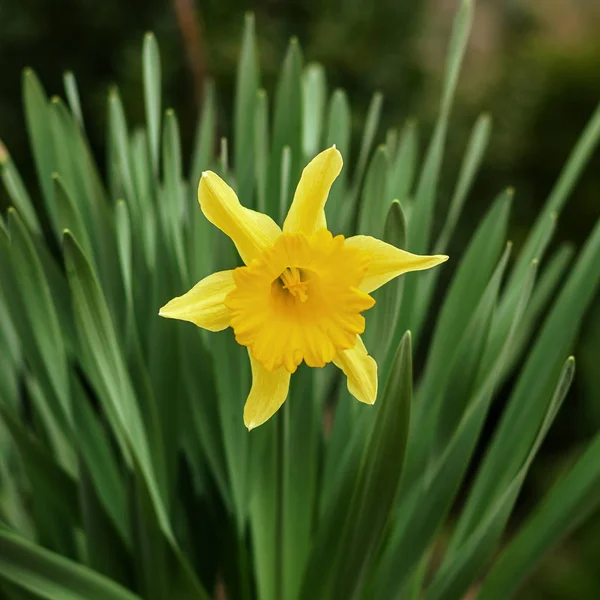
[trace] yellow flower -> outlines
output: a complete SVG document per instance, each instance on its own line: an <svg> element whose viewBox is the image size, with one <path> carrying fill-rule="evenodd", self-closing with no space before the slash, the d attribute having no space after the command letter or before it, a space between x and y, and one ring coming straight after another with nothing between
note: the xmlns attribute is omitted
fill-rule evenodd
<svg viewBox="0 0 600 600"><path fill-rule="evenodd" d="M189 321L210 331L219 331L232 326L237 342L248 348L253 380L244 411L244 422L249 430L262 424L278 410L287 397L291 375L303 360L310 367L322 367L332 361L345 373L349 392L361 402L374 404L377 394L377 365L366 349L360 337L366 327L362 313L376 303L369 293L405 272L428 269L447 260L448 256L417 256L369 236L359 235L345 239L343 235L333 236L327 229L324 209L330 188L342 168L342 156L334 146L316 156L304 169L282 229L267 215L243 207L232 189L214 172L204 172L199 183L198 196L200 206L207 219L231 238L246 266L215 273L203 279L183 296L174 298L159 311L160 316Z"/></svg>

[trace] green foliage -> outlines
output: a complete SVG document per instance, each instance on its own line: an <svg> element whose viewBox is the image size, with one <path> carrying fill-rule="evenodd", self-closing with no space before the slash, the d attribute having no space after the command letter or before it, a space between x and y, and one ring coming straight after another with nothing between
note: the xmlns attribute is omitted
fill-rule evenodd
<svg viewBox="0 0 600 600"><path fill-rule="evenodd" d="M9 155L0 147L1 177L13 206L0 221L0 352L3 358L0 391L0 584L6 598L205 599L224 588L228 598L271 600L399 598L458 599L479 583L484 598L505 598L514 593L542 555L600 504L597 436L494 560L525 477L569 389L574 370L573 345L584 314L600 285L600 220L577 257L565 246L546 260L545 251L576 182L600 139L600 111L591 118L523 249L516 251L506 239L513 190L501 192L477 227L463 256L452 256L453 276L437 310L432 309L438 285L437 272L409 274L380 292L368 322L367 345L378 361L382 392L374 408L358 405L329 370L299 369L288 400L276 418L248 434L241 413L251 380L246 353L227 332L215 337L188 324L159 320L157 309L211 271L237 264L233 246L203 218L194 197L202 170L217 169L238 192L244 203L282 220L303 165L319 150L335 143L344 155L345 169L331 191L327 221L334 232L373 234L417 252L444 252L453 236L491 136L491 119L485 114L475 122L440 235L432 226L452 104L472 18L472 1L462 0L452 35L439 117L421 162L415 122L385 134L385 143L376 147L383 97L375 93L366 119L358 158L350 157L350 108L345 91L328 92L324 67L304 63L298 41L291 40L274 96L272 124L267 93L262 90L253 17L247 15L235 95L232 140L218 140L214 85L207 85L188 177L184 173L176 112L162 109L160 55L156 39L148 33L143 41L143 89L147 123L131 128L117 88L108 93L107 181L102 181L88 144L75 78L65 74L66 101L48 97L31 69L23 77L25 114L42 202L34 202ZM470 467L491 407L503 385L509 385L509 398L464 503L450 513ZM425 357L424 369L413 374L413 343ZM425 322L434 325L430 340L424 331Z"/></svg>

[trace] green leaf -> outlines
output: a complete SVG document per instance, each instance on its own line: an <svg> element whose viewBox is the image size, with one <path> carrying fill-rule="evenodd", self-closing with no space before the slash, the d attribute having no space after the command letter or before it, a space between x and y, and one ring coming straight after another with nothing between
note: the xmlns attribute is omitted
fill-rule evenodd
<svg viewBox="0 0 600 600"><path fill-rule="evenodd" d="M131 585L133 579L132 572L131 556L128 552L112 521L107 515L104 506L98 499L97 491L84 465L80 465L79 478L79 499L82 516L82 527L85 534L85 561L88 566L98 572L126 586Z"/></svg>
<svg viewBox="0 0 600 600"><path fill-rule="evenodd" d="M389 155L385 146L379 146L373 156L367 174L363 190L358 229L359 234L369 235L380 238L382 234L389 205L392 199L386 196L389 170Z"/></svg>
<svg viewBox="0 0 600 600"><path fill-rule="evenodd" d="M434 249L434 254L443 254L447 252L448 245L459 219L468 195L472 187L487 148L491 131L491 118L487 115L480 115L474 126L464 156L446 219ZM419 278L417 286L417 296L419 300L414 306L414 326L418 337L429 309L435 288L441 272L441 269L430 269Z"/></svg>
<svg viewBox="0 0 600 600"><path fill-rule="evenodd" d="M452 34L448 51L444 85L441 101L440 110L434 133L427 151L416 191L414 210L411 217L411 251L424 255L428 250L438 181L442 160L450 112L461 66L472 24L474 11L472 0L462 0L454 20Z"/></svg>
<svg viewBox="0 0 600 600"><path fill-rule="evenodd" d="M63 229L70 229L81 240L82 248L90 258L94 256L90 240L78 206L74 201L70 192L66 189L65 184L58 173L54 173L52 178L54 189L54 195L57 208L59 226Z"/></svg>
<svg viewBox="0 0 600 600"><path fill-rule="evenodd" d="M489 282L462 335L458 338L454 352L449 358L450 368L447 380L439 382L438 398L427 398L428 409L433 415L428 422L432 425L434 442L430 449L430 453L444 448L458 425L476 385L478 374L488 372L488 365L483 364L484 355L488 352L485 345L489 345L489 332L500 288L511 250L513 244L509 242ZM494 351L492 355L494 360L498 353Z"/></svg>
<svg viewBox="0 0 600 600"><path fill-rule="evenodd" d="M562 370L555 391L547 405L544 419L525 460L513 479L495 503L491 505L473 533L454 553L446 555L443 563L426 595L426 600L441 600L445 598L463 597L477 577L487 561L492 557L495 548L504 529L529 469L549 429L561 406L572 382L574 371L574 359L569 358Z"/></svg>
<svg viewBox="0 0 600 600"><path fill-rule="evenodd" d="M565 273L575 254L575 248L569 244L563 244L550 258L537 283L533 293L531 301L523 318L521 326L516 334L513 354L505 372L510 373L518 362L524 352L541 315L545 312L549 304L558 291L559 283L565 280Z"/></svg>
<svg viewBox="0 0 600 600"><path fill-rule="evenodd" d="M58 598L62 600L141 600L138 596L86 567L33 544L1 527L0 530L0 575L3 579L35 594L39 597L54 600Z"/></svg>
<svg viewBox="0 0 600 600"><path fill-rule="evenodd" d="M173 110L169 108L165 113L163 139L163 169L164 189L159 208L163 206L162 216L163 221L161 225L165 229L166 239L169 244L169 249L172 253L172 263L178 266L179 281L185 285L191 285L191 280L189 275L184 253L183 240L181 233L182 223L186 221L188 217L186 204L182 184L182 169L181 146L178 121Z"/></svg>
<svg viewBox="0 0 600 600"><path fill-rule="evenodd" d="M290 180L292 164L292 156L290 146L284 146L282 153L281 168L282 170L280 184L281 182L280 197L280 214L283 215L287 214L291 203L291 184Z"/></svg>
<svg viewBox="0 0 600 600"><path fill-rule="evenodd" d="M569 472L555 484L546 498L536 509L521 529L504 549L492 567L481 588L479 597L483 600L500 600L511 597L529 574L535 569L541 556L550 549L572 530L584 522L597 509L600 496L600 463L597 456L600 451L600 434L597 434Z"/></svg>
<svg viewBox="0 0 600 600"><path fill-rule="evenodd" d="M118 187L124 191L125 197L136 221L141 222L142 213L140 203L134 183L129 151L129 135L123 107L117 88L113 88L109 93L108 106L109 148L113 156L115 172L118 183ZM117 192L116 200L121 194Z"/></svg>
<svg viewBox="0 0 600 600"><path fill-rule="evenodd" d="M35 73L30 69L24 69L23 74L23 97L25 108L25 116L29 139L33 154L38 181L43 197L48 215L55 231L59 231L56 221L57 217L54 202L51 175L56 169L54 160L50 124L48 100L44 90Z"/></svg>
<svg viewBox="0 0 600 600"><path fill-rule="evenodd" d="M290 172L290 181L298 183L302 165L302 67L303 59L298 40L294 38L290 41L276 90L274 106L274 117L267 192L267 212L277 222L282 222L285 215L280 214L281 177L282 171L282 159L284 147L289 146L293 163ZM285 205L289 206L290 202L286 197Z"/></svg>
<svg viewBox="0 0 600 600"><path fill-rule="evenodd" d="M450 204L447 216L441 233L436 243L434 253L440 253L445 252L462 212L464 205L478 172L489 143L492 126L491 117L487 114L481 114L474 125L467 145Z"/></svg>
<svg viewBox="0 0 600 600"><path fill-rule="evenodd" d="M600 138L600 103L594 112L575 146L572 150L553 188L528 237L509 282L509 289L518 288L526 270L529 262L535 258L541 259L549 240L545 234L545 224L552 214L560 212L575 187L577 181L591 157Z"/></svg>
<svg viewBox="0 0 600 600"><path fill-rule="evenodd" d="M63 425L71 423L71 411L66 352L60 325L55 306L46 277L29 233L19 216L13 209L9 209L9 227L11 238L11 255L20 297L31 328L31 332L44 367L44 373L51 385L58 403L56 416Z"/></svg>
<svg viewBox="0 0 600 600"><path fill-rule="evenodd" d="M93 385L124 455L134 467L138 475L138 497L142 508L152 521L148 521L149 532L160 531L164 537L167 566L165 571L168 575L174 598L178 597L206 599L207 595L177 545L167 514L165 485L160 470L163 465L153 462L147 434L127 368L122 353L122 348L95 273L71 233L66 231L64 235L63 247L67 272L72 295L83 366Z"/></svg>
<svg viewBox="0 0 600 600"><path fill-rule="evenodd" d="M319 456L321 437L321 420L322 406L314 392L313 375L311 368L305 367L294 375L290 396L284 405L281 417L284 421L283 425L286 429L283 433L284 443L288 442L283 450L284 493L283 533L284 546L283 557L284 590L283 598L297 598L302 584L302 577L312 549L312 532L316 502L318 494Z"/></svg>
<svg viewBox="0 0 600 600"><path fill-rule="evenodd" d="M328 544L317 545L317 552L313 553L305 578L301 598L352 598L357 596L379 548L390 516L401 475L406 444L412 399L412 362L410 333L406 332L396 353L394 364L379 403L373 429L364 450L358 474L346 472L346 479L351 480L348 489L352 495L339 497L341 505L335 507L335 513L344 517L337 523L343 527L336 531L336 523L324 521L323 526L329 530Z"/></svg>
<svg viewBox="0 0 600 600"><path fill-rule="evenodd" d="M584 314L600 283L600 272L597 268L600 258L600 220L583 248L567 281L561 290L528 357L504 412L497 431L484 459L457 526L453 543L458 546L480 521L487 507L501 494L522 464L543 417L545 403L556 383L556 375L574 340Z"/></svg>
<svg viewBox="0 0 600 600"><path fill-rule="evenodd" d="M190 174L190 186L194 199L202 171L210 168L214 160L214 156L216 140L216 111L215 90L214 81L208 80L204 88L202 109L197 126L194 146L194 150L192 156Z"/></svg>
<svg viewBox="0 0 600 600"><path fill-rule="evenodd" d="M77 400L74 404L74 422L79 452L88 477L95 488L98 500L103 507L124 544L129 546L131 542L129 515L124 483L122 476L111 446L111 441L98 417L94 412L87 394L78 381L74 380L73 387Z"/></svg>
<svg viewBox="0 0 600 600"><path fill-rule="evenodd" d="M330 147L335 144L342 155L345 165L330 191L326 208L329 225L332 231L343 232L344 201L346 196L350 156L351 117L349 103L345 92L338 88L332 95L329 105L327 121L327 129L325 146Z"/></svg>
<svg viewBox="0 0 600 600"><path fill-rule="evenodd" d="M243 530L248 510L249 498L248 490L250 482L249 471L249 435L243 423L243 407L250 388L250 372L248 354L236 343L232 331L222 332L213 338L211 348L215 365L229 365L228 369L216 368L215 379L218 401L217 408L219 413L233 502L235 510L236 523L239 535ZM230 376L235 372L235 377Z"/></svg>
<svg viewBox="0 0 600 600"><path fill-rule="evenodd" d="M63 84L71 112L74 116L79 126L83 131L84 127L84 121L77 84L74 74L70 71L68 71L63 74Z"/></svg>
<svg viewBox="0 0 600 600"><path fill-rule="evenodd" d="M505 242L512 192L508 189L498 197L477 229L466 251L461 259L456 273L447 292L436 323L424 372L419 389L412 423L413 431L432 431L428 424L433 416L427 408L441 393L451 367L449 357L453 357L457 342L461 337L489 281ZM411 436L405 478L406 482L414 481L421 471L425 441L417 436ZM413 449L412 444L418 444Z"/></svg>
<svg viewBox="0 0 600 600"><path fill-rule="evenodd" d="M395 508L396 521L390 535L388 544L370 579L367 597L380 598L395 598L405 586L409 576L416 568L451 507L470 462L490 404L512 346L514 336L529 300L535 277L536 267L532 264L504 344L491 369L483 374L468 402L464 412L448 443L441 453L423 466L419 479L407 480L403 477L400 499Z"/></svg>
<svg viewBox="0 0 600 600"><path fill-rule="evenodd" d="M255 166L255 175L257 190L257 200L256 205L259 212L265 213L267 205L267 194L269 143L268 104L268 99L267 94L263 88L257 92L255 111L255 140L254 144Z"/></svg>
<svg viewBox="0 0 600 600"><path fill-rule="evenodd" d="M303 160L306 162L313 158L321 149L322 133L326 99L327 95L325 70L321 64L313 63L306 66L303 76L303 140L302 144L303 154Z"/></svg>
<svg viewBox="0 0 600 600"><path fill-rule="evenodd" d="M388 198L396 199L405 204L412 187L418 159L418 146L416 122L412 121L408 121L402 131L400 138L399 147L397 153L390 155L393 157L391 170L388 182ZM407 247L405 242L403 247Z"/></svg>
<svg viewBox="0 0 600 600"><path fill-rule="evenodd" d="M153 33L149 32L144 35L142 63L143 65L144 99L150 154L154 173L158 174L158 168L161 126L161 68L159 46Z"/></svg>
<svg viewBox="0 0 600 600"><path fill-rule="evenodd" d="M158 517L167 531L171 530L161 501L150 458L146 434L117 336L97 278L81 249L70 232L64 231L64 252L68 278L72 295L79 342L82 352L81 360L99 396L102 406L121 445L122 452L127 457L131 451L153 491Z"/></svg>
<svg viewBox="0 0 600 600"><path fill-rule="evenodd" d="M379 125L383 103L383 96L380 92L376 92L373 96L369 106L365 122L359 155L353 178L353 196L358 196L359 191L367 163Z"/></svg>
<svg viewBox="0 0 600 600"><path fill-rule="evenodd" d="M10 199L22 217L28 229L37 236L41 235L41 228L31 198L13 161L4 144L0 140L0 169L4 185Z"/></svg>
<svg viewBox="0 0 600 600"><path fill-rule="evenodd" d="M259 85L259 72L256 43L255 22L253 13L246 13L245 18L244 31L238 63L235 98L234 135L234 157L237 180L237 191L241 204L248 207L252 206L254 187L254 173L255 115L258 89Z"/></svg>
<svg viewBox="0 0 600 600"><path fill-rule="evenodd" d="M401 339L396 330L404 283L404 278L399 277L372 293L376 301L375 307L366 314L367 324L364 336L366 346L380 367L379 377L385 378L387 374L388 355L390 349L397 348ZM383 230L382 240L401 249L405 244L407 233L407 227L406 220L399 201L394 199L389 208ZM393 356L389 356L390 361Z"/></svg>
<svg viewBox="0 0 600 600"><path fill-rule="evenodd" d="M429 254L431 233L437 195L437 188L442 163L450 112L460 69L464 55L473 18L473 0L462 0L454 21L448 54L445 79L440 109L434 132L428 147L418 182L409 222L411 234L409 250L417 254ZM418 280L408 279L405 286L403 309L400 321L402 328L414 330L416 335L419 332L415 311L419 311Z"/></svg>
<svg viewBox="0 0 600 600"><path fill-rule="evenodd" d="M74 528L80 524L80 517L77 509L77 493L76 484L72 477L58 465L45 447L29 433L16 414L12 414L4 406L0 405L0 414L15 443L28 479L35 493L33 500L34 519L38 533L43 542L68 555L74 555Z"/></svg>

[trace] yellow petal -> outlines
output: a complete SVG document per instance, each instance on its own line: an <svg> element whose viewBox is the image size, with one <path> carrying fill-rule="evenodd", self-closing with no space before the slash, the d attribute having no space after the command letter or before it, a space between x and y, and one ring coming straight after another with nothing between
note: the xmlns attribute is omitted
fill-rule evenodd
<svg viewBox="0 0 600 600"><path fill-rule="evenodd" d="M368 353L360 337L361 336L357 336L357 341L355 346L348 350L339 351L334 359L334 363L343 371L347 378L347 384L348 390L356 399L367 404L374 404L376 400L378 383L377 378L377 365L375 361Z"/></svg>
<svg viewBox="0 0 600 600"><path fill-rule="evenodd" d="M364 278L359 287L363 291L368 293L380 287L392 279L407 272L425 270L436 266L448 260L448 256L444 255L421 256L403 250L370 236L359 235L346 239L346 245L361 250L372 258Z"/></svg>
<svg viewBox="0 0 600 600"><path fill-rule="evenodd" d="M210 171L205 171L202 175L198 189L198 199L202 210L207 219L231 238L243 260L247 264L271 247L274 242L281 233L281 229L269 216L249 209L242 206L232 188L217 175Z"/></svg>
<svg viewBox="0 0 600 600"><path fill-rule="evenodd" d="M188 321L210 331L221 331L229 326L231 317L230 311L224 304L226 296L236 288L233 278L233 271L229 270L215 273L203 279L184 295L173 299L160 309L159 315L164 317Z"/></svg>
<svg viewBox="0 0 600 600"><path fill-rule="evenodd" d="M304 169L283 227L284 232L302 232L308 235L326 227L326 223L324 209L331 186L341 171L343 163L341 153L333 146L318 154Z"/></svg>
<svg viewBox="0 0 600 600"><path fill-rule="evenodd" d="M270 371L266 370L259 362L255 360L249 352L252 375L252 386L244 408L244 424L250 430L266 422L282 405L288 394L290 378L290 373L283 367Z"/></svg>

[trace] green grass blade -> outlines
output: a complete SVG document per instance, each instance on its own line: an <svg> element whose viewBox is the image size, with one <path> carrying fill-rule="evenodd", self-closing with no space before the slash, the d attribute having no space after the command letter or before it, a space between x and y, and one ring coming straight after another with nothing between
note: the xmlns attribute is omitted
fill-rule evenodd
<svg viewBox="0 0 600 600"><path fill-rule="evenodd" d="M74 201L71 194L67 189L61 177L58 173L54 173L52 179L54 190L54 195L58 213L59 225L62 229L70 229L81 241L82 247L88 256L93 257L93 251L86 227L78 206Z"/></svg>
<svg viewBox="0 0 600 600"><path fill-rule="evenodd" d="M600 104L599 104L572 151L555 184L548 199L526 241L518 262L515 267L509 283L509 290L518 287L529 262L534 258L542 258L545 249L549 241L544 234L546 220L554 213L559 213L571 194L581 174L592 155L600 138Z"/></svg>
<svg viewBox="0 0 600 600"><path fill-rule="evenodd" d="M478 384L458 425L443 452L423 468L420 478L412 485L403 478L400 500L396 507L396 523L389 537L389 542L371 578L367 597L380 598L395 598L405 586L409 577L413 573L451 507L468 467L483 425L493 394L496 389L506 361L509 357L513 339L530 297L535 277L536 265L532 265L513 318L513 322L502 349L494 364Z"/></svg>
<svg viewBox="0 0 600 600"><path fill-rule="evenodd" d="M392 199L386 196L389 174L389 154L385 146L379 146L372 157L366 177L362 195L362 200L360 208L359 223L357 233L365 235L369 235L380 238L382 234L389 205Z"/></svg>
<svg viewBox="0 0 600 600"><path fill-rule="evenodd" d="M558 293L559 283L563 281L569 265L572 261L575 251L574 247L569 244L564 244L551 256L537 283L533 293L531 301L523 318L522 325L516 334L513 354L507 366L506 374L510 373L521 358L541 315L545 313L553 297Z"/></svg>
<svg viewBox="0 0 600 600"><path fill-rule="evenodd" d="M269 165L269 180L267 190L267 212L277 222L282 222L284 217L279 211L281 187L282 159L284 148L289 146L293 162L290 171L290 182L298 182L302 166L302 71L303 59L298 40L294 38L290 41L276 90L274 106L274 115L272 141ZM286 198L285 206L289 205L290 201Z"/></svg>
<svg viewBox="0 0 600 600"><path fill-rule="evenodd" d="M131 536L127 500L124 483L109 439L98 417L94 412L89 399L79 382L75 380L73 387L77 400L74 404L74 421L80 455L89 477L96 490L97 497L106 512L124 544L131 546Z"/></svg>
<svg viewBox="0 0 600 600"><path fill-rule="evenodd" d="M161 68L159 47L154 34L149 32L144 37L142 56L144 89L144 100L150 153L154 175L158 173L159 152L160 144L161 122Z"/></svg>
<svg viewBox="0 0 600 600"><path fill-rule="evenodd" d="M164 196L160 205L165 209L162 213L163 223L167 241L171 250L173 263L177 265L181 284L191 285L191 281L186 263L181 229L182 223L186 223L188 216L188 207L186 203L182 185L182 169L181 146L178 121L173 110L169 109L165 112L163 142L163 164Z"/></svg>
<svg viewBox="0 0 600 600"><path fill-rule="evenodd" d="M130 158L129 147L129 137L125 114L118 90L114 87L109 94L108 106L109 142L111 149L114 154L115 166L118 181L124 192L128 205L131 209L136 221L141 222L142 211L134 183ZM122 194L118 194L114 199L115 200Z"/></svg>
<svg viewBox="0 0 600 600"><path fill-rule="evenodd" d="M85 534L85 561L86 565L103 575L127 587L131 585L133 579L132 575L133 571L131 557L123 543L122 539L116 530L112 521L107 515L104 505L98 500L97 491L84 465L80 465L79 476L79 499L82 516L82 528Z"/></svg>
<svg viewBox="0 0 600 600"><path fill-rule="evenodd" d="M48 216L55 231L59 232L56 222L57 216L54 203L51 175L56 169L53 152L48 102L47 96L36 75L31 69L25 69L23 73L23 94L26 123L35 164L38 181L42 194Z"/></svg>
<svg viewBox="0 0 600 600"><path fill-rule="evenodd" d="M433 415L426 409L441 393L451 366L449 357L453 356L456 344L466 327L472 313L479 301L496 265L505 242L512 194L508 189L499 196L479 226L461 260L446 296L436 323L424 372L417 394L417 400L411 426L412 430L404 482L409 483L421 472L424 446L416 432L433 430L427 424Z"/></svg>
<svg viewBox="0 0 600 600"><path fill-rule="evenodd" d="M443 229L435 245L434 253L442 253L446 251L450 240L460 217L466 200L479 170L489 143L492 127L491 117L487 114L481 114L477 120L471 133L464 156Z"/></svg>
<svg viewBox="0 0 600 600"><path fill-rule="evenodd" d="M195 201L196 196L196 192L202 171L210 169L214 161L216 142L216 108L215 89L214 82L209 80L206 84L204 89L202 110L197 125L194 148L192 156L190 172L190 188Z"/></svg>
<svg viewBox="0 0 600 600"><path fill-rule="evenodd" d="M84 121L77 84L74 74L70 71L68 71L63 74L63 84L71 112L74 116L79 126L83 130L84 128Z"/></svg>
<svg viewBox="0 0 600 600"><path fill-rule="evenodd" d="M467 146L448 213L444 222L443 228L435 245L433 254L443 254L447 252L449 242L453 234L463 209L465 202L474 182L488 145L491 131L491 118L487 115L482 115L476 121ZM418 338L428 311L441 271L440 269L433 269L425 273L418 279L417 292L418 301L414 308L414 321L415 336Z"/></svg>
<svg viewBox="0 0 600 600"><path fill-rule="evenodd" d="M86 567L42 548L0 527L0 575L3 579L48 600L112 600L141 600L138 596Z"/></svg>
<svg viewBox="0 0 600 600"><path fill-rule="evenodd" d="M424 159L423 165L419 178L409 221L411 234L409 250L418 254L429 254L433 220L437 195L437 189L443 157L451 106L472 23L474 10L472 0L462 0L454 21L448 54L444 86L438 119ZM408 279L405 286L404 300L400 322L403 329L411 329L418 333L416 315L419 310L418 281ZM415 334L415 340L418 344L418 338Z"/></svg>
<svg viewBox="0 0 600 600"><path fill-rule="evenodd" d="M410 335L407 331L396 353L394 364L379 403L374 425L368 442L364 449L359 471L357 476L347 470L346 477L349 482L347 489L350 495L340 496L341 505L335 508L336 515L344 515L337 528L334 523L325 521L323 527L329 529L329 540L312 555L305 578L301 598L352 598L357 597L384 535L401 475L412 400L412 360Z"/></svg>
<svg viewBox="0 0 600 600"><path fill-rule="evenodd" d="M241 203L248 207L252 206L254 189L255 156L254 152L255 136L255 115L258 89L259 85L259 73L254 15L248 12L245 16L244 30L238 63L235 99L234 128L234 160L237 179L236 188Z"/></svg>
<svg viewBox="0 0 600 600"><path fill-rule="evenodd" d="M351 115L347 95L343 90L337 89L333 94L329 104L327 120L327 128L325 146L330 147L335 144L342 155L345 165L330 191L327 203L326 211L330 229L336 233L344 232L342 220L346 195L350 158Z"/></svg>
<svg viewBox="0 0 600 600"><path fill-rule="evenodd" d="M597 509L600 496L600 463L597 456L600 451L600 435L596 435L569 472L553 486L549 494L503 551L487 576L480 591L479 597L483 600L501 600L512 597L526 577L535 569L541 556L550 549L567 534L582 523Z"/></svg>
<svg viewBox="0 0 600 600"><path fill-rule="evenodd" d="M283 215L287 214L292 199L290 187L290 176L292 165L292 156L290 146L284 146L282 153L281 167L282 171L281 175L280 206L280 214Z"/></svg>
<svg viewBox="0 0 600 600"><path fill-rule="evenodd" d="M41 236L41 227L30 196L14 163L4 144L0 140L0 170L3 183L10 199L23 219L27 227L34 235Z"/></svg>
<svg viewBox="0 0 600 600"><path fill-rule="evenodd" d="M255 159L255 176L257 191L257 198L256 205L258 212L266 212L267 200L268 163L269 151L269 134L268 111L268 96L264 89L258 89L255 110L255 129L254 151Z"/></svg>
<svg viewBox="0 0 600 600"><path fill-rule="evenodd" d="M327 92L325 71L322 65L315 63L311 63L305 68L303 76L303 140L302 144L303 154L303 159L306 163L315 156L321 149L321 144L323 136L322 132Z"/></svg>
<svg viewBox="0 0 600 600"><path fill-rule="evenodd" d="M600 220L583 248L542 329L521 373L471 491L457 527L453 542L458 546L475 527L490 504L506 487L522 463L539 426L546 401L556 383L556 375L565 356L570 350L584 313L600 283L600 272L597 267L600 261Z"/></svg>
<svg viewBox="0 0 600 600"><path fill-rule="evenodd" d="M383 96L380 92L376 92L373 96L366 116L358 159L354 172L352 184L352 202L346 203L344 218L347 219L353 208L356 199L359 195L366 167L380 122L383 103Z"/></svg>
<svg viewBox="0 0 600 600"><path fill-rule="evenodd" d="M191 174L189 186L190 192L190 199L189 203L192 221L188 260L191 280L196 282L213 271L214 228L203 215L199 207L197 199L197 191L202 171L209 169L213 166L216 140L216 112L214 84L210 81L205 88L203 106L197 129L195 146L192 158Z"/></svg>
<svg viewBox="0 0 600 600"><path fill-rule="evenodd" d="M381 398L378 412L368 445L363 456L363 460L350 506L345 533L341 538L338 550L341 559L333 585L337 598L349 598L356 594L369 570L368 558L372 559L382 541L384 532L391 513L401 475L408 434L412 396L412 358L410 333L406 333L397 351L393 368Z"/></svg>
<svg viewBox="0 0 600 600"><path fill-rule="evenodd" d="M44 367L44 372L59 403L56 416L63 425L70 423L72 419L68 378L66 350L60 325L55 306L45 274L29 233L21 219L14 210L9 209L9 229L11 237L11 253L15 276L24 310L30 324L32 334Z"/></svg>
<svg viewBox="0 0 600 600"><path fill-rule="evenodd" d="M397 153L390 155L395 157L392 162L391 172L389 178L389 186L388 197L399 200L404 206L412 188L418 159L418 143L416 122L412 121L408 121L402 130Z"/></svg>
<svg viewBox="0 0 600 600"><path fill-rule="evenodd" d="M287 445L283 454L284 464L284 512L283 591L284 598L297 598L299 593L306 564L310 557L312 548L312 533L316 501L318 496L319 454L321 439L321 417L322 407L314 392L313 374L310 369L305 368L298 371L293 380L290 397L282 409L289 411L283 425L287 427ZM284 431L284 443L286 435Z"/></svg>
<svg viewBox="0 0 600 600"><path fill-rule="evenodd" d="M218 407L231 488L235 511L236 523L239 535L243 531L249 503L248 491L250 480L248 472L249 466L249 436L243 422L243 407L250 388L250 375L249 360L246 352L235 341L231 332L221 332L213 340L211 347L215 365L228 364L228 369L216 369L216 387L219 399ZM231 373L236 373L235 379L231 377Z"/></svg>
<svg viewBox="0 0 600 600"><path fill-rule="evenodd" d="M440 382L438 398L428 398L428 410L433 413L429 420L429 426L433 431L433 441L430 448L430 454L445 447L459 423L477 383L477 376L479 372L488 373L487 365L482 367L483 360L489 340L488 336L500 288L513 244L509 242L488 284L463 333L458 339L453 356L449 358L451 366L447 381ZM494 358L498 354L494 352Z"/></svg>
<svg viewBox="0 0 600 600"><path fill-rule="evenodd" d="M152 460L153 455L149 446L148 434L143 421L119 341L97 278L88 261L70 232L65 231L63 245L68 278L72 295L83 365L94 386L106 415L126 457L130 455L139 477L138 496L143 507L148 507L147 516L155 521L148 523L149 531L160 531L164 537L165 547L172 565L167 573L174 590L173 597L178 599L178 594L185 598L208 598L176 543L167 513L166 504L165 478L161 471L162 465Z"/></svg>
<svg viewBox="0 0 600 600"><path fill-rule="evenodd" d="M463 597L493 553L507 522L529 469L542 443L562 404L571 384L574 373L574 360L570 357L563 367L555 390L547 405L541 426L524 462L513 479L495 503L491 505L474 532L453 554L447 554L442 565L426 595L426 600L440 600L451 597Z"/></svg>
<svg viewBox="0 0 600 600"><path fill-rule="evenodd" d="M50 450L56 461L70 476L75 477L77 473L76 458L74 449L73 440L70 435L65 435L65 429L60 420L56 418L51 396L39 381L31 375L25 375L25 385L34 415L34 429Z"/></svg>
<svg viewBox="0 0 600 600"><path fill-rule="evenodd" d="M422 254L428 252L431 233L431 229L436 197L436 192L442 160L450 112L459 74L467 43L473 19L473 0L462 0L454 21L447 59L445 79L438 119L434 133L426 154L415 197L414 209L411 218L411 251Z"/></svg>
<svg viewBox="0 0 600 600"><path fill-rule="evenodd" d="M122 354L121 347L104 298L96 276L85 256L70 232L66 231L64 235L64 250L67 273L72 295L79 342L82 352L82 361L95 387L104 410L126 456L131 451L153 490L159 518L166 530L171 530L161 501L150 456L146 434L131 383Z"/></svg>
<svg viewBox="0 0 600 600"><path fill-rule="evenodd" d="M0 406L0 415L12 437L20 455L24 469L31 486L37 492L32 499L34 519L39 536L44 543L69 556L75 555L74 536L74 528L80 525L80 516L77 510L77 493L76 482L65 470L61 468L50 454L47 447L41 444L39 440L33 437L20 421L18 415L12 415L4 406Z"/></svg>
<svg viewBox="0 0 600 600"><path fill-rule="evenodd" d="M387 370L388 356L390 349L397 348L402 338L395 339L396 326L401 303L404 279L399 277L372 293L376 303L372 310L366 315L367 323L364 336L365 345L380 367L379 377L384 381L387 377ZM404 247L407 235L407 225L405 216L398 200L394 200L390 205L385 222L382 239L386 242L400 248ZM389 361L394 357L389 356Z"/></svg>

